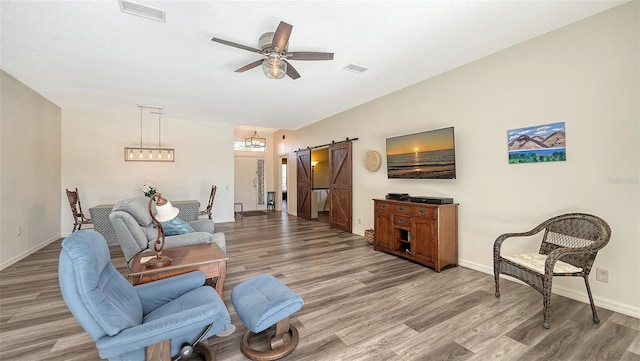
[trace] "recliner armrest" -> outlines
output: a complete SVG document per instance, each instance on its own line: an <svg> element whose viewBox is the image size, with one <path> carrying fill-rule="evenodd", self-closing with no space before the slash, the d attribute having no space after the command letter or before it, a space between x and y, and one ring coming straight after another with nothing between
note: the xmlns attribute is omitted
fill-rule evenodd
<svg viewBox="0 0 640 361"><path fill-rule="evenodd" d="M147 243L148 243L147 238L139 224L136 221L130 214L122 211L112 211L109 216L112 225L126 260L128 267L130 267L130 263L136 254L148 248Z"/></svg>
<svg viewBox="0 0 640 361"><path fill-rule="evenodd" d="M96 346L102 358L109 358L133 351L170 339L183 335L186 328L202 328L203 330L211 323L212 319L218 319L223 316L220 309L208 305L204 305L183 311L161 319L148 322L124 330L117 335L104 337L96 341ZM226 329L229 325L222 324L218 324L214 323L214 327L220 331Z"/></svg>
<svg viewBox="0 0 640 361"><path fill-rule="evenodd" d="M167 249L184 246L196 245L201 244L211 243L212 238L212 234L207 232L190 232L192 233L179 234L181 235L167 236L165 238L165 243L164 248ZM153 250L153 242L149 242L149 248Z"/></svg>
<svg viewBox="0 0 640 361"><path fill-rule="evenodd" d="M137 292L143 307L143 314L147 314L155 309L188 292L204 285L206 276L202 271L195 271L184 274L136 286L134 288Z"/></svg>
<svg viewBox="0 0 640 361"><path fill-rule="evenodd" d="M215 222L211 220L207 219L200 219L202 220L197 220L187 223L197 232L203 232L214 233L215 226Z"/></svg>

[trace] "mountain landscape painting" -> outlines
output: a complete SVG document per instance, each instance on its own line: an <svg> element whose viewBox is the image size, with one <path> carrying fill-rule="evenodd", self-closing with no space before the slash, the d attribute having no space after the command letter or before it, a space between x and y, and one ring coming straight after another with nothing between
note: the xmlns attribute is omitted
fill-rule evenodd
<svg viewBox="0 0 640 361"><path fill-rule="evenodd" d="M566 143L565 122L554 123L529 127L510 130L508 132L508 151L510 164L523 163L550 162L553 161L566 161Z"/></svg>

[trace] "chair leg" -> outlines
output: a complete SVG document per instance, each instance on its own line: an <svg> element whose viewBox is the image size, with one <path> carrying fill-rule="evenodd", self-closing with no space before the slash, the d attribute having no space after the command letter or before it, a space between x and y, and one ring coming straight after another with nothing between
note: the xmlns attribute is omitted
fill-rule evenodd
<svg viewBox="0 0 640 361"><path fill-rule="evenodd" d="M588 276L587 274L584 278L585 283L590 303L592 311L593 318L593 322L597 324L598 323L600 322L599 318L598 318L595 305L593 299L592 294L588 280Z"/></svg>
<svg viewBox="0 0 640 361"><path fill-rule="evenodd" d="M171 360L171 352L170 347L171 341L168 339L156 344L152 345L146 347L146 360L159 360L157 361Z"/></svg>
<svg viewBox="0 0 640 361"><path fill-rule="evenodd" d="M499 273L498 269L499 265L498 266L494 266L494 271L495 289L495 297L500 297L499 286Z"/></svg>
<svg viewBox="0 0 640 361"><path fill-rule="evenodd" d="M543 281L543 293L542 291L543 299L543 326L546 330L550 328L550 305L551 299L552 279L553 278L549 277Z"/></svg>

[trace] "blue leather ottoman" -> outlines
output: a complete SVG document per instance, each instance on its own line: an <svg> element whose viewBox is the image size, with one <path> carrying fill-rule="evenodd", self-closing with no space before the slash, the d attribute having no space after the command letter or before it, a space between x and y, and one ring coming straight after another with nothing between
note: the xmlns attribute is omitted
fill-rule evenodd
<svg viewBox="0 0 640 361"><path fill-rule="evenodd" d="M245 356L252 360L261 361L275 360L283 357L293 352L299 341L299 335L297 330L289 321L289 316L299 310L304 305L302 298L273 276L269 274L262 274L239 284L233 288L231 295L231 301L239 317L249 330L243 336L241 344L241 350ZM259 351L249 346L249 338L254 334L260 333L275 326L275 333L270 340L270 351Z"/></svg>

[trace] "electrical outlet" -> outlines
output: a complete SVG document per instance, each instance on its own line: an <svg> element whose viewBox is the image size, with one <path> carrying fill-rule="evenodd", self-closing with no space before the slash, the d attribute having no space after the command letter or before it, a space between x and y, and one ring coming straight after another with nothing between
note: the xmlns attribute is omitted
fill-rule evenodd
<svg viewBox="0 0 640 361"><path fill-rule="evenodd" d="M22 227L20 227L22 226L18 227L17 232L17 236L21 236L22 232Z"/></svg>
<svg viewBox="0 0 640 361"><path fill-rule="evenodd" d="M596 280L601 282L608 283L609 276L608 271L609 270L604 269L596 268Z"/></svg>

